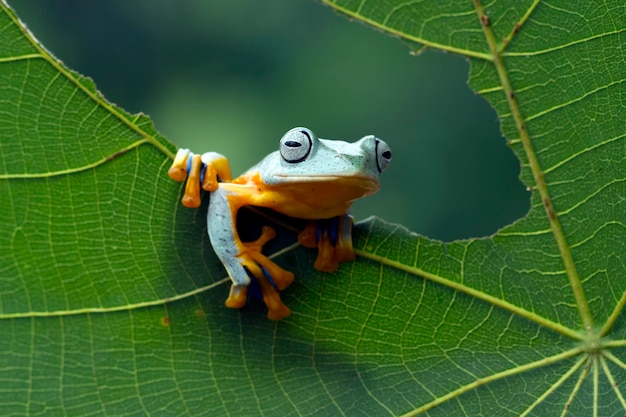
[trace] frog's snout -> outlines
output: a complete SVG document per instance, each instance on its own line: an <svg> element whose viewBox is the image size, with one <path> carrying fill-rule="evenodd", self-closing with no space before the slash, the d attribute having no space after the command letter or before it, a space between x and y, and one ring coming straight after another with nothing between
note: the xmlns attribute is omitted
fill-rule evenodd
<svg viewBox="0 0 626 417"><path fill-rule="evenodd" d="M390 148L385 141L373 135L368 135L358 141L362 150L364 155L371 155L375 156L378 173L381 173L387 169L392 159L392 153Z"/></svg>
<svg viewBox="0 0 626 417"><path fill-rule="evenodd" d="M380 173L387 169L391 161L392 157L392 153L387 143L380 139L374 137L376 149L376 155L377 167Z"/></svg>

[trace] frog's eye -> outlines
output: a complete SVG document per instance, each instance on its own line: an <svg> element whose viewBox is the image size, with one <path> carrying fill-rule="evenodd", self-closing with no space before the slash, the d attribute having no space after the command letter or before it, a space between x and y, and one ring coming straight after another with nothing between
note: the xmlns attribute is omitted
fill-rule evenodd
<svg viewBox="0 0 626 417"><path fill-rule="evenodd" d="M391 150L387 144L383 141L377 138L376 139L376 158L378 171L382 173L389 166L392 156Z"/></svg>
<svg viewBox="0 0 626 417"><path fill-rule="evenodd" d="M280 142L280 154L285 161L289 163L296 163L304 161L308 156L311 150L313 143L312 139L314 134L309 129L303 128L294 128L287 132L282 138Z"/></svg>

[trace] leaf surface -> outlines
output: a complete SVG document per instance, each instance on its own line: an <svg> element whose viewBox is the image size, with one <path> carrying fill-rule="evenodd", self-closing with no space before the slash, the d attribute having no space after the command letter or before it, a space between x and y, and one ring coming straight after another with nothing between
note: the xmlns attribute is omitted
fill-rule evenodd
<svg viewBox="0 0 626 417"><path fill-rule="evenodd" d="M471 62L470 85L493 105L501 120L503 132L522 165L521 179L533 192L529 215L491 237L448 243L433 241L374 218L359 225L354 233L360 259L332 274L314 273L312 252L299 248L287 250L277 261L299 277L282 297L294 312L290 319L277 323L266 320L262 306L253 305L240 313L222 307L229 283L208 242L203 210L186 210L179 204L181 187L165 175L175 148L155 131L149 118L129 114L107 102L88 79L64 67L27 32L7 5L0 2L0 325L0 411L2 415L402 415L622 415L626 407L622 388L625 372L623 306L626 301L624 276L626 132L624 39L626 6L618 0L595 4L581 1L413 2L372 0L325 2L342 13L414 43L465 55Z"/></svg>

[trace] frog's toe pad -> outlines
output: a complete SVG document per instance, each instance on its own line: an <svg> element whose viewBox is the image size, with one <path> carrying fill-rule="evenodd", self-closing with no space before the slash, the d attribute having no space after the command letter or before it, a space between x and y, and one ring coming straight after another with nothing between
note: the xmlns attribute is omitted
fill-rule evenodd
<svg viewBox="0 0 626 417"><path fill-rule="evenodd" d="M267 317L271 320L280 320L288 317L291 315L291 311L278 297L277 302L275 301L268 302L268 300L265 300L266 304L268 308L268 312Z"/></svg>
<svg viewBox="0 0 626 417"><path fill-rule="evenodd" d="M246 305L247 297L247 286L239 285L232 285L230 291L229 295L225 303L226 307L231 308L238 309L243 307Z"/></svg>
<svg viewBox="0 0 626 417"><path fill-rule="evenodd" d="M289 316L291 313L290 309L282 302L278 291L285 288L293 281L294 277L293 273L282 269L268 259L258 253L255 260L245 260L243 268L250 279L249 287L239 286L248 289L247 294L242 290L235 290L235 286L231 287L231 295L227 301L227 306L230 306L228 301L233 300L232 304L241 307L246 304L246 295L263 300L268 309L268 313L267 317L272 320L280 320Z"/></svg>
<svg viewBox="0 0 626 417"><path fill-rule="evenodd" d="M324 220L311 221L298 236L299 241L303 246L311 248L318 247L318 256L314 265L315 269L324 272L333 272L337 270L341 262L350 261L355 259L355 254L352 245L351 231L352 229L352 219L348 214Z"/></svg>
<svg viewBox="0 0 626 417"><path fill-rule="evenodd" d="M332 272L336 271L339 267L339 262L336 261L336 260L325 258L318 256L314 264L314 268L319 271L324 272Z"/></svg>
<svg viewBox="0 0 626 417"><path fill-rule="evenodd" d="M292 283L294 279L294 275L293 273L282 268L268 259L262 263L262 267L264 274L268 280L278 291L282 291L286 289Z"/></svg>
<svg viewBox="0 0 626 417"><path fill-rule="evenodd" d="M335 248L334 255L334 259L339 263L348 261L352 261L356 259L356 255L350 242L349 244L345 244L344 241L339 241L338 245Z"/></svg>

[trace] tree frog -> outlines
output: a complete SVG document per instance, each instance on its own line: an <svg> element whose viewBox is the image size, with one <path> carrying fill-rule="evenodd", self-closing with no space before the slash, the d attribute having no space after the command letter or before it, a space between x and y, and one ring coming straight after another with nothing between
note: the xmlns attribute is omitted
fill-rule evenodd
<svg viewBox="0 0 626 417"><path fill-rule="evenodd" d="M182 205L195 209L201 204L200 189L210 192L210 197L207 217L208 234L212 245L232 281L230 292L225 304L231 308L241 308L247 303L248 286L257 284L268 311L268 318L274 320L284 319L292 312L281 300L278 292L288 287L294 279L294 274L282 268L262 254L263 245L276 235L272 227L264 227L259 238L251 242L241 242L236 227L236 218L239 209L244 206L266 207L291 217L306 219L310 222L297 238L304 247L318 248L318 255L314 265L317 270L331 272L337 269L340 262L355 259L351 238L352 218L347 211L356 199L375 193L380 188L379 176L388 166L391 160L391 150L385 142L371 135L352 143L317 138L310 129L299 127L290 130L281 138L278 151L273 152L236 179L232 179L229 163L225 157L215 152L210 152L200 155L191 153L188 149L179 149L168 174L175 182L187 179Z"/></svg>

